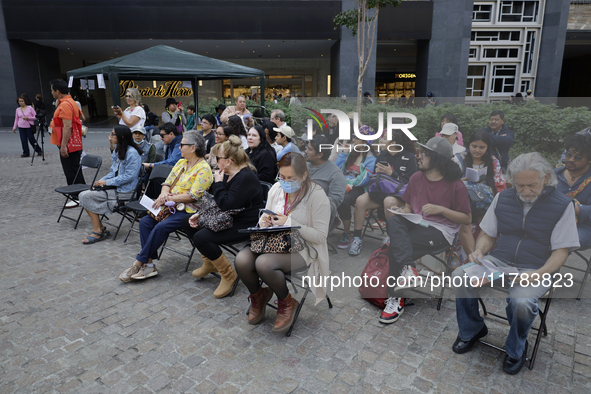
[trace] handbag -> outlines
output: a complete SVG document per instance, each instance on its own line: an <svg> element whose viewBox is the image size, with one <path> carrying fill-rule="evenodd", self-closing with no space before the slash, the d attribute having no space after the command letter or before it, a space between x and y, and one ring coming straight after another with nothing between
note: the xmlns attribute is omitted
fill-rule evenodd
<svg viewBox="0 0 591 394"><path fill-rule="evenodd" d="M253 253L261 254L266 253L295 253L301 251L308 246L298 230L294 229L292 230L286 230L269 233L257 232L251 233L250 237L251 241L250 248Z"/></svg>
<svg viewBox="0 0 591 394"><path fill-rule="evenodd" d="M157 215L155 215L151 212L147 212L152 218L158 222L160 222L164 220L173 213L173 212L170 207L166 206L162 206L160 210ZM171 185L170 188L171 192L172 190L181 176L185 170L183 167Z"/></svg>
<svg viewBox="0 0 591 394"><path fill-rule="evenodd" d="M399 179L380 173L370 176L368 190L370 193L375 192L379 192L398 196L402 196L406 190L407 184L403 181Z"/></svg>
<svg viewBox="0 0 591 394"><path fill-rule="evenodd" d="M201 228L206 228L212 231L217 232L223 231L233 227L233 215L234 215L245 210L245 208L235 209L223 211L220 209L215 200L213 195L207 192L204 192L198 218L198 226Z"/></svg>

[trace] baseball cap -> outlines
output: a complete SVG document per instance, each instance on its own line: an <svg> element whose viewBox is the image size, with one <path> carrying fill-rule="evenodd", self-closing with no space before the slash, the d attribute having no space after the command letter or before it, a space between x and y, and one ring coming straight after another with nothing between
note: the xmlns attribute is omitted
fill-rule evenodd
<svg viewBox="0 0 591 394"><path fill-rule="evenodd" d="M288 126L284 126L280 128L274 127L276 128L273 128L274 131L282 133L282 134L291 139L293 139L296 134L294 130L290 127Z"/></svg>
<svg viewBox="0 0 591 394"><path fill-rule="evenodd" d="M450 143L443 137L433 137L428 141L426 145L419 143L417 144L429 150L439 154L446 158L451 159L453 156L453 149Z"/></svg>
<svg viewBox="0 0 591 394"><path fill-rule="evenodd" d="M440 132L440 134L445 135L451 135L458 132L458 127L456 124L452 123L448 123L444 124Z"/></svg>
<svg viewBox="0 0 591 394"><path fill-rule="evenodd" d="M143 126L134 126L131 130L132 134L134 132L139 132L145 135L148 134Z"/></svg>

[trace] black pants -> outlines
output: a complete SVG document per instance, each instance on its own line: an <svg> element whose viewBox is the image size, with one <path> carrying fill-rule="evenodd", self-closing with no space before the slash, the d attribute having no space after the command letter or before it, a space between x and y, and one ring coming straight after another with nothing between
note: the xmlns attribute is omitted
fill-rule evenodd
<svg viewBox="0 0 591 394"><path fill-rule="evenodd" d="M356 201L358 197L365 193L365 189L362 187L354 187L351 191L345 194L343 201L337 209L340 219L344 221L351 220L352 215L351 208L355 206Z"/></svg>
<svg viewBox="0 0 591 394"><path fill-rule="evenodd" d="M190 226L189 219L193 214L187 214L182 220L182 228L189 236L200 253L211 260L216 260L221 257L223 252L219 245L229 243L236 243L250 240L250 234L237 232L240 229L245 229L251 226L249 225L235 225L231 228L220 232L214 232L208 229L196 229Z"/></svg>
<svg viewBox="0 0 591 394"><path fill-rule="evenodd" d="M70 153L69 153L67 159L60 155L60 159L64 173L66 177L68 185L77 184L85 184L85 182L82 171L78 171L80 168L80 162L81 158L82 150Z"/></svg>
<svg viewBox="0 0 591 394"><path fill-rule="evenodd" d="M389 255L389 276L398 276L405 264L414 266L414 261L428 253L449 245L443 233L431 226L426 227L415 224L400 216L395 215L387 221L387 231L390 238ZM394 297L393 288L388 288L388 295Z"/></svg>

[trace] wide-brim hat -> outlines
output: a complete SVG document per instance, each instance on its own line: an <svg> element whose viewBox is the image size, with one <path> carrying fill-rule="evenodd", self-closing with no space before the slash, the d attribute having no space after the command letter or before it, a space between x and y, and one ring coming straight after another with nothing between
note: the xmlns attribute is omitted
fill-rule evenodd
<svg viewBox="0 0 591 394"><path fill-rule="evenodd" d="M226 108L227 107L223 104L219 104L216 108L215 106L215 110L220 110L218 109L225 110Z"/></svg>
<svg viewBox="0 0 591 394"><path fill-rule="evenodd" d="M165 108L166 108L171 104L178 104L178 103L175 98L171 97L167 99L166 102Z"/></svg>

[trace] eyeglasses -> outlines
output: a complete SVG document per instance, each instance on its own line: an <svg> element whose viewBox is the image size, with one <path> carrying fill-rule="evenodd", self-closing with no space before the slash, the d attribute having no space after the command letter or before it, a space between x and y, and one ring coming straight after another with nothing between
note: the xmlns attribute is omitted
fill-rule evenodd
<svg viewBox="0 0 591 394"><path fill-rule="evenodd" d="M160 133L160 137L163 138L168 134L166 134Z"/></svg>
<svg viewBox="0 0 591 394"><path fill-rule="evenodd" d="M133 96L129 95L125 95L126 98L130 98Z"/></svg>
<svg viewBox="0 0 591 394"><path fill-rule="evenodd" d="M579 155L576 155L574 154L569 151L567 151L565 155L566 158L569 159L573 158L574 156L575 161L579 161L583 160L583 157Z"/></svg>
<svg viewBox="0 0 591 394"><path fill-rule="evenodd" d="M187 146L194 146L194 144L190 144L180 143L180 147Z"/></svg>
<svg viewBox="0 0 591 394"><path fill-rule="evenodd" d="M212 124L204 120L202 120L201 123L201 125L210 125Z"/></svg>
<svg viewBox="0 0 591 394"><path fill-rule="evenodd" d="M216 132L215 134L216 136L220 136L221 137L226 135L222 132L223 133L221 133Z"/></svg>
<svg viewBox="0 0 591 394"><path fill-rule="evenodd" d="M426 152L422 150L418 152L418 155L421 156L425 156L426 154Z"/></svg>
<svg viewBox="0 0 591 394"><path fill-rule="evenodd" d="M216 156L216 160L219 161L221 159L230 159L227 157Z"/></svg>

